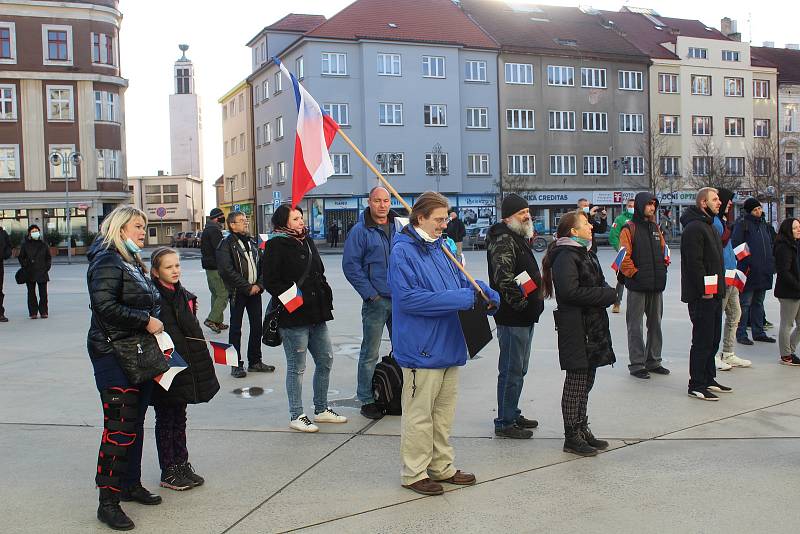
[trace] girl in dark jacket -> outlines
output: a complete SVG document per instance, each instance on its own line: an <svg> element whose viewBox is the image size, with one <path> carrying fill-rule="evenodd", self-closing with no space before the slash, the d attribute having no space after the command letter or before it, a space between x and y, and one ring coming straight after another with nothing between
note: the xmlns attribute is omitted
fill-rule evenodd
<svg viewBox="0 0 800 534"><path fill-rule="evenodd" d="M793 366L800 366L800 358L794 353L800 337L800 220L793 218L787 218L781 224L773 248L777 277L774 294L780 303L779 347L780 363Z"/></svg>
<svg viewBox="0 0 800 534"><path fill-rule="evenodd" d="M287 361L286 386L289 401L290 429L306 432L316 432L320 429L315 423L344 423L348 419L332 411L327 404L327 394L332 361L332 349L326 322L332 320L333 299L331 290L324 275L324 266L317 250L305 227L302 210L281 204L272 216L272 223L275 234L266 242L262 275L265 288L272 296L271 306L280 306L278 325ZM305 369L306 350L311 352L315 365L313 383L315 412L314 423L304 413L302 403L302 380ZM280 303L280 295L297 288L299 281L302 303L299 307L290 311Z"/></svg>
<svg viewBox="0 0 800 534"><path fill-rule="evenodd" d="M195 473L188 457L186 438L187 404L209 402L220 388L206 343L203 339L203 332L197 319L197 297L185 289L180 282L181 269L178 253L169 247L160 247L151 254L151 277L161 296L160 318L164 325L164 330L171 338L175 346L175 350L189 366L175 376L168 391L159 386L154 388L153 403L155 414L155 430L161 476L160 486L180 491L204 484L204 479Z"/></svg>
<svg viewBox="0 0 800 534"><path fill-rule="evenodd" d="M557 231L556 240L552 242L542 264L542 278L544 294L548 299L555 295L557 306L554 315L558 338L560 366L566 373L562 396L562 410L565 432L564 451L584 456L595 456L598 450L607 448L608 443L594 437L589 429L587 414L588 395L593 386L597 367L612 364L616 361L612 346L606 309L616 301L616 291L606 283L596 255L591 250L592 227L583 213L576 211L562 215Z"/></svg>
<svg viewBox="0 0 800 534"><path fill-rule="evenodd" d="M42 239L41 229L34 223L28 227L27 236L22 244L18 258L25 277L27 289L27 301L30 319L37 319L39 315L43 319L48 318L48 307L47 284L49 280L49 271L51 267L51 257L48 245ZM38 301L36 293L37 285L39 294Z"/></svg>
<svg viewBox="0 0 800 534"><path fill-rule="evenodd" d="M104 426L95 479L100 492L100 503L97 514L98 519L116 530L130 530L135 526L119 506L120 500L155 505L161 503L161 497L152 494L142 486L140 479L143 432L143 424L154 381L131 385L119 364L111 340L120 340L145 331L154 335L163 331L163 323L158 319L160 298L139 255L144 244L147 219L145 213L135 207L123 206L117 208L104 219L98 238L90 248L87 281L92 313L87 345L94 371L96 385L101 397Z"/></svg>

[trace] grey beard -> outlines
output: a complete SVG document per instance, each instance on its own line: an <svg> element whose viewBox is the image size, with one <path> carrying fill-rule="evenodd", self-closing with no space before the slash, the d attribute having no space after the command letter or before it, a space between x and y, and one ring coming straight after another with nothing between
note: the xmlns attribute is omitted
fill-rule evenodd
<svg viewBox="0 0 800 534"><path fill-rule="evenodd" d="M518 221L510 218L505 221L510 230L521 237L527 239L531 239L534 234L534 230L532 220L523 223Z"/></svg>

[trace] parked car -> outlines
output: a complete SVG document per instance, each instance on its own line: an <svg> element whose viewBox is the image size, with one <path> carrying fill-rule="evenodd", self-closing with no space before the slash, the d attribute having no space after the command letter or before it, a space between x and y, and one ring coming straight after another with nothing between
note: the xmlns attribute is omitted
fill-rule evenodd
<svg viewBox="0 0 800 534"><path fill-rule="evenodd" d="M171 237L171 246L174 248L178 248L185 245L186 241L185 236L185 232L178 232Z"/></svg>
<svg viewBox="0 0 800 534"><path fill-rule="evenodd" d="M466 235L463 241L462 247L465 249L481 249L486 247L486 238L489 230L489 226L471 226L466 229Z"/></svg>
<svg viewBox="0 0 800 534"><path fill-rule="evenodd" d="M184 245L185 247L198 248L200 247L201 234L197 232L186 232L184 236L185 243Z"/></svg>

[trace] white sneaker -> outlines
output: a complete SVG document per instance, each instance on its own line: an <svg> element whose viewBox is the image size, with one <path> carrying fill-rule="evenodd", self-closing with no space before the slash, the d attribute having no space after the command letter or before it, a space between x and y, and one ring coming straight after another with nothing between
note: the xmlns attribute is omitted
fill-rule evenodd
<svg viewBox="0 0 800 534"><path fill-rule="evenodd" d="M753 364L751 361L746 359L740 358L733 353L722 353L722 361L732 367L749 367Z"/></svg>
<svg viewBox="0 0 800 534"><path fill-rule="evenodd" d="M347 423L347 418L338 414L329 408L319 414L315 414L314 419L315 423Z"/></svg>
<svg viewBox="0 0 800 534"><path fill-rule="evenodd" d="M319 431L319 427L312 423L310 419L304 414L302 414L295 419L290 421L289 427L292 429L303 432L308 432L310 433Z"/></svg>
<svg viewBox="0 0 800 534"><path fill-rule="evenodd" d="M715 356L715 364L717 369L723 371L727 371L731 369L733 365L731 365L718 356Z"/></svg>

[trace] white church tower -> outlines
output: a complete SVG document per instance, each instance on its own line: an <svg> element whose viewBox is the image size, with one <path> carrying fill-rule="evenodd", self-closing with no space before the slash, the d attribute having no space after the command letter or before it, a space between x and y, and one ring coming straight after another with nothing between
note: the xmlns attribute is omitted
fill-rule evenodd
<svg viewBox="0 0 800 534"><path fill-rule="evenodd" d="M171 156L171 175L191 175L202 179L204 177L202 147L202 123L200 98L195 92L193 64L186 56L186 52L190 47L183 43L179 47L183 56L174 63L174 93L169 96L170 128Z"/></svg>

